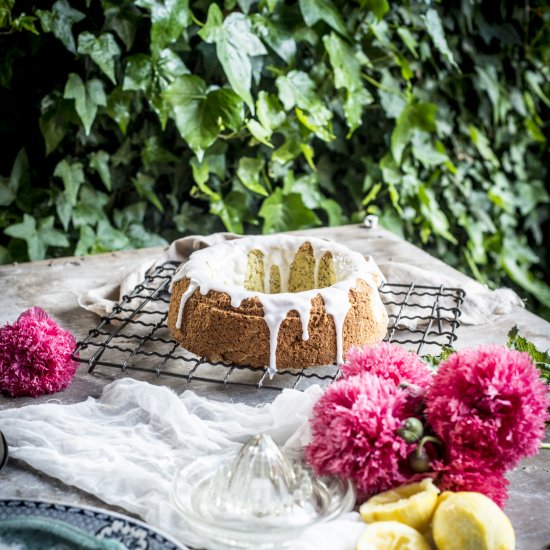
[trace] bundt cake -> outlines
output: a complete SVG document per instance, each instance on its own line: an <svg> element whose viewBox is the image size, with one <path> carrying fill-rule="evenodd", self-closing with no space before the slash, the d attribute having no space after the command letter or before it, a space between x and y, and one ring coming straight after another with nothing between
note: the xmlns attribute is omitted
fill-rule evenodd
<svg viewBox="0 0 550 550"><path fill-rule="evenodd" d="M346 352L352 345L373 344L383 339L387 329L388 317L378 292L383 276L373 260L336 243L316 238L278 235L246 237L217 244L193 253L188 261L176 270L170 287L171 295L168 316L168 325L171 335L186 349L213 362L221 361L251 367L269 367L269 371L342 363Z"/></svg>

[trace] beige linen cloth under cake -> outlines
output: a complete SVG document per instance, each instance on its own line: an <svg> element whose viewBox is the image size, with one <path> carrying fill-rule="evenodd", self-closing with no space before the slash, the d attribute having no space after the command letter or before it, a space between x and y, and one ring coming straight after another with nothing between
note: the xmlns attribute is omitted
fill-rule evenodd
<svg viewBox="0 0 550 550"><path fill-rule="evenodd" d="M479 325L492 322L498 317L509 312L515 307L524 305L519 296L510 289L505 288L490 290L474 280L469 280L466 284L442 273L425 270L415 266L397 262L377 262L387 281L394 284L409 284L414 281L415 285L454 288L462 288L466 293L466 298L461 307L460 323L468 325ZM186 262L194 251L228 240L241 237L230 233L218 233L208 236L189 236L174 241L158 259L141 265L121 280L82 293L77 299L80 306L99 315L108 315L123 296L129 295L136 285L143 281L147 271L168 261ZM414 304L431 306L434 300L433 296L414 296ZM403 319L399 324L401 328L416 329L422 321ZM390 304L386 306L389 314L396 314L399 307ZM132 302L128 302L128 308L132 308ZM148 305L140 311L145 313Z"/></svg>

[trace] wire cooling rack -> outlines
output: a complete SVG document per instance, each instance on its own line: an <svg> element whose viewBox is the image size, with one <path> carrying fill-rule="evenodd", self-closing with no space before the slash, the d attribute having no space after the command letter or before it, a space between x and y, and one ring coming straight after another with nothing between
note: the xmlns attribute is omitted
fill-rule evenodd
<svg viewBox="0 0 550 550"><path fill-rule="evenodd" d="M170 295L167 289L178 263L166 262L148 273L144 281L123 297L117 306L92 329L84 340L77 343L73 356L76 361L87 363L91 373L98 367L117 368L124 373L142 372L179 378L191 382L208 382L249 386L270 389L296 388L303 389L312 384L328 385L341 374L336 365L294 370L282 370L270 379L266 368L255 368L209 362L188 352L171 338L166 323ZM452 345L456 338L456 330L460 324L460 309L466 293L460 288L385 283L379 291L387 310L390 322L385 340L400 344L422 355L438 355L444 345Z"/></svg>

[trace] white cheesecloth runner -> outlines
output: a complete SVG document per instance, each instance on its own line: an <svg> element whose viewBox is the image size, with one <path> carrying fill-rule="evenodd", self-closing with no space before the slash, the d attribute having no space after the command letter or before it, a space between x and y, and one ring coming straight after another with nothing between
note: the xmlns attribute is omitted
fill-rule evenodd
<svg viewBox="0 0 550 550"><path fill-rule="evenodd" d="M134 513L188 545L200 547L206 546L187 527L170 502L169 494L171 481L177 470L199 456L240 445L256 433L269 432L280 445L301 446L308 441L307 417L322 391L317 385L305 391L285 390L272 403L259 407L212 401L188 391L179 396L168 389L129 379L121 379L106 386L101 397L72 405L44 404L0 411L0 427L9 442L11 455L26 462L34 468L97 496L103 501ZM474 325L487 323L522 303L519 297L509 289L490 291L474 281L466 285L440 273L433 273L408 265L391 262L378 264L388 281L463 288L468 294L462 307L461 323ZM185 261L193 251L236 236L229 234L216 234L209 237L188 237L175 241L160 258L136 269L123 280L86 292L79 297L80 306L101 315L107 315L119 300L141 282L147 269L170 260ZM356 539L363 527L355 512L342 518L310 529L290 545L293 550L353 550Z"/></svg>
<svg viewBox="0 0 550 550"><path fill-rule="evenodd" d="M218 402L197 396L190 390L178 396L168 388L126 378L114 382L105 387L100 398L69 405L47 403L0 411L0 426L10 446L10 456L26 462L34 468L97 496L105 502L132 512L186 544L200 548L209 546L193 534L171 504L169 493L173 477L178 469L200 456L240 446L256 433L268 433L281 445L298 449L308 441L307 419L313 405L323 391L315 385L304 392L286 389L271 403L260 407ZM352 550L363 525L355 512L337 520L309 529L289 547L295 550Z"/></svg>

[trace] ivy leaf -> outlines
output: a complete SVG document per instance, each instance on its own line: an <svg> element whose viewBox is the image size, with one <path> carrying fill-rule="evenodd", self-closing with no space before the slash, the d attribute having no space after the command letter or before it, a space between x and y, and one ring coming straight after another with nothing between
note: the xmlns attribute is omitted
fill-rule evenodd
<svg viewBox="0 0 550 550"><path fill-rule="evenodd" d="M18 48L13 47L9 48L5 48L0 57L0 87L9 88L11 87L11 85L13 74L13 69L14 63L16 59L24 56L23 52Z"/></svg>
<svg viewBox="0 0 550 550"><path fill-rule="evenodd" d="M23 240L27 243L28 254L31 261L43 259L45 257L46 249L38 234L36 226L36 221L34 217L25 213L22 222L7 227L4 231L6 235Z"/></svg>
<svg viewBox="0 0 550 550"><path fill-rule="evenodd" d="M78 193L81 186L85 180L82 163L78 162L70 163L64 159L56 165L54 172L54 176L60 177L62 179L69 201L72 206L76 205Z"/></svg>
<svg viewBox="0 0 550 550"><path fill-rule="evenodd" d="M182 76L191 73L180 57L175 52L168 48L165 48L153 57L153 68L155 76L161 89L163 90L175 80L178 76Z"/></svg>
<svg viewBox="0 0 550 550"><path fill-rule="evenodd" d="M314 163L314 158L315 152L313 148L310 144L306 143L300 143L299 148L311 169L314 171L318 171Z"/></svg>
<svg viewBox="0 0 550 550"><path fill-rule="evenodd" d="M167 89L165 96L172 107L172 116L181 135L201 161L205 150L215 142L220 132L227 127L238 132L242 124L243 120L242 101L236 93L229 89L223 88L207 92L205 83L200 77L193 75L178 77Z"/></svg>
<svg viewBox="0 0 550 550"><path fill-rule="evenodd" d="M471 139L481 156L495 167L498 167L499 162L496 156L492 150L488 139L485 135L480 129L475 127L476 126L471 125L469 129Z"/></svg>
<svg viewBox="0 0 550 550"><path fill-rule="evenodd" d="M283 165L293 160L299 156L301 151L300 146L301 142L300 135L296 130L285 130L283 132L285 139L284 143L272 153L271 159L272 163L278 163Z"/></svg>
<svg viewBox="0 0 550 550"><path fill-rule="evenodd" d="M96 237L95 232L92 227L86 225L80 226L80 236L75 248L74 254L77 256L88 254L93 248L96 241Z"/></svg>
<svg viewBox="0 0 550 550"><path fill-rule="evenodd" d="M157 208L160 212L164 212L164 208L154 189L155 187L155 179L148 175L142 173L138 173L137 177L133 178L133 184L140 197L141 197L147 200Z"/></svg>
<svg viewBox="0 0 550 550"><path fill-rule="evenodd" d="M332 113L323 103L316 93L315 84L311 78L305 73L301 71L293 70L286 75L278 77L276 81L276 85L279 91L279 97L283 104L286 110L296 107L295 111L298 119L303 125L325 141L330 141L334 138L331 125Z"/></svg>
<svg viewBox="0 0 550 550"><path fill-rule="evenodd" d="M514 244L512 240L511 242L505 242L499 259L502 266L510 278L518 285L527 291L536 296L539 301L547 307L550 307L550 286L543 281L535 277L525 266L521 264L516 254L514 254Z"/></svg>
<svg viewBox="0 0 550 550"><path fill-rule="evenodd" d="M525 79L528 84L536 95L545 103L547 107L550 107L550 98L544 92L540 84L544 84L545 82L544 76L542 74L531 71L527 71L525 74Z"/></svg>
<svg viewBox="0 0 550 550"><path fill-rule="evenodd" d="M349 39L349 33L341 13L331 0L299 0L300 9L305 22L308 27L311 27L319 21L323 21L336 31L345 37Z"/></svg>
<svg viewBox="0 0 550 550"><path fill-rule="evenodd" d="M231 191L225 199L219 198L211 202L210 212L220 217L226 229L231 232L239 234L243 234L243 222L249 218L249 211L247 205L247 196L243 193L236 191Z"/></svg>
<svg viewBox="0 0 550 550"><path fill-rule="evenodd" d="M218 199L220 197L219 194L211 190L206 184L209 178L209 167L207 161L204 159L202 163L199 163L196 157L193 157L190 162L192 169L193 179L198 186L200 190L208 196L214 199Z"/></svg>
<svg viewBox="0 0 550 550"><path fill-rule="evenodd" d="M152 69L153 71L151 85L147 92L149 103L159 118L163 130L165 128L170 112L170 106L162 92L179 76L187 75L190 72L181 59L177 54L168 48L166 48L156 53L155 53L152 59Z"/></svg>
<svg viewBox="0 0 550 550"><path fill-rule="evenodd" d="M170 151L162 146L160 140L159 136L155 135L146 139L141 151L141 159L144 165L150 165L154 163L177 163L180 159Z"/></svg>
<svg viewBox="0 0 550 550"><path fill-rule="evenodd" d="M550 355L548 350L544 352L539 350L534 344L526 338L520 335L516 324L508 333L507 347L522 352L528 353L534 361L541 372L539 373L546 383L550 384Z"/></svg>
<svg viewBox="0 0 550 550"><path fill-rule="evenodd" d="M54 220L52 215L40 221L37 228L36 219L32 216L25 213L22 222L7 227L4 231L6 235L23 240L27 243L28 255L31 261L44 259L48 246L65 247L69 247L69 242L63 233L53 228Z"/></svg>
<svg viewBox="0 0 550 550"><path fill-rule="evenodd" d="M213 3L209 6L206 22L199 32L199 36L205 41L209 43L215 43L223 38L223 26L224 18L221 10L218 5Z"/></svg>
<svg viewBox="0 0 550 550"><path fill-rule="evenodd" d="M190 9L188 0L137 0L136 5L149 11L151 16L151 47L154 51L159 50L179 39L182 34L192 21L192 13Z"/></svg>
<svg viewBox="0 0 550 550"><path fill-rule="evenodd" d="M344 110L350 134L361 125L363 109L367 105L373 102L374 98L363 85L361 74L361 65L355 54L354 50L335 33L334 32L324 37L323 42L334 72L334 81L336 89L346 89L346 101L344 106Z"/></svg>
<svg viewBox="0 0 550 550"><path fill-rule="evenodd" d="M234 91L240 96L254 115L254 103L250 92L252 81L252 66L250 57L267 54L266 50L262 43L254 33L248 17L241 13L233 12L224 19L220 9L216 4L210 4L207 21L204 27L199 31L199 35L208 43L215 43L217 56L223 68L229 82Z"/></svg>
<svg viewBox="0 0 550 550"><path fill-rule="evenodd" d="M220 143L218 142L211 147L203 160L208 163L209 173L215 174L222 182L226 177L226 159L225 155L227 148L224 143Z"/></svg>
<svg viewBox="0 0 550 550"><path fill-rule="evenodd" d="M74 205L72 204L67 192L68 191L62 191L56 199L56 211L59 219L66 233L67 232L71 221L73 209Z"/></svg>
<svg viewBox="0 0 550 550"><path fill-rule="evenodd" d="M65 87L64 98L75 100L75 108L84 126L86 135L90 134L91 127L94 121L97 112L98 106L105 106L107 103L103 87L103 83L97 79L91 79L84 84L80 76L75 73L70 73L68 80Z"/></svg>
<svg viewBox="0 0 550 550"><path fill-rule="evenodd" d="M47 248L51 246L63 248L68 247L70 243L64 233L54 228L54 219L53 215L39 221L38 231L41 239L45 247Z"/></svg>
<svg viewBox="0 0 550 550"><path fill-rule="evenodd" d="M432 142L429 136L423 132L419 132L415 130L412 137L412 150L413 156L421 162L425 167L435 166L449 161L449 157L445 153L440 151L432 145ZM438 144L442 147L441 143Z"/></svg>
<svg viewBox="0 0 550 550"><path fill-rule="evenodd" d="M0 28L6 28L11 27L12 17L11 12L15 4L15 0L3 0L2 4L0 4Z"/></svg>
<svg viewBox="0 0 550 550"><path fill-rule="evenodd" d="M126 50L130 50L134 42L136 33L141 17L141 13L137 7L130 3L125 3L120 6L111 7L105 10L105 30L111 30L115 32L125 45Z"/></svg>
<svg viewBox="0 0 550 550"><path fill-rule="evenodd" d="M78 48L77 53L85 55L89 55L92 59L108 77L114 85L116 82L114 71L115 67L115 58L120 55L120 49L111 33L105 33L96 38L91 32L82 32L78 38Z"/></svg>
<svg viewBox="0 0 550 550"><path fill-rule="evenodd" d="M96 239L96 243L92 252L101 252L115 250L120 250L129 248L131 244L130 241L126 235L120 231L116 230L107 219L102 219L97 223Z"/></svg>
<svg viewBox="0 0 550 550"><path fill-rule="evenodd" d="M261 90L258 95L258 99L256 103L257 115L261 125L271 133L280 127L286 121L286 115L280 102L274 94Z"/></svg>
<svg viewBox="0 0 550 550"><path fill-rule="evenodd" d="M247 120L246 125L248 129L254 138L259 142L273 149L273 146L269 140L272 132L266 129L257 121L253 119L249 119L251 120Z"/></svg>
<svg viewBox="0 0 550 550"><path fill-rule="evenodd" d="M7 248L1 245L0 246L0 265L4 265L12 262L13 261L10 253Z"/></svg>
<svg viewBox="0 0 550 550"><path fill-rule="evenodd" d="M89 166L98 173L99 176L108 191L112 191L112 184L110 171L109 166L109 161L110 157L108 153L102 149L98 151L94 152L90 155Z"/></svg>
<svg viewBox="0 0 550 550"><path fill-rule="evenodd" d="M411 103L406 104L398 118L394 129L391 136L391 149L393 157L397 163L401 162L404 149L409 143L415 129L427 132L435 132L436 128L435 119L437 110L437 106L432 103Z"/></svg>
<svg viewBox="0 0 550 550"><path fill-rule="evenodd" d="M454 244L457 244L457 239L449 232L449 223L447 217L441 209L431 189L427 189L422 183L418 187L418 195L420 202L420 209L422 214L430 223L434 231Z"/></svg>
<svg viewBox="0 0 550 550"><path fill-rule="evenodd" d="M322 224L314 212L305 205L300 194L294 193L284 195L281 188L277 188L273 194L266 198L263 202L258 215L264 219L263 232L265 234L275 233L283 231L302 229Z"/></svg>
<svg viewBox="0 0 550 550"><path fill-rule="evenodd" d="M293 170L290 170L284 178L283 192L286 196L292 193L296 193L301 196L305 206L311 209L319 208L324 198L319 189L318 179L316 174L308 174L295 179Z"/></svg>
<svg viewBox="0 0 550 550"><path fill-rule="evenodd" d="M17 31L25 30L39 36L39 32L35 26L35 22L37 18L33 16L25 15L23 12L20 16L13 20L12 28Z"/></svg>
<svg viewBox="0 0 550 550"><path fill-rule="evenodd" d="M346 223L347 220L342 208L334 199L326 198L321 202L320 206L326 213L328 217L328 226L340 226Z"/></svg>
<svg viewBox="0 0 550 550"><path fill-rule="evenodd" d="M107 99L106 111L109 117L113 119L118 125L123 134L126 134L127 129L130 118L130 113L132 98L132 94L125 91L119 86L111 92Z"/></svg>
<svg viewBox="0 0 550 550"><path fill-rule="evenodd" d="M449 62L455 69L460 70L454 58L454 56L448 45L446 38L444 29L438 12L435 9L431 8L427 10L425 17L425 27L436 48Z"/></svg>
<svg viewBox="0 0 550 550"><path fill-rule="evenodd" d="M9 206L15 201L19 189L27 183L29 179L29 164L25 149L21 148L12 166L12 169L9 178L0 177L0 206Z"/></svg>
<svg viewBox="0 0 550 550"><path fill-rule="evenodd" d="M240 157L236 174L245 187L253 192L263 196L268 196L268 192L261 183L261 173L264 167L264 160L260 158Z"/></svg>
<svg viewBox="0 0 550 550"><path fill-rule="evenodd" d="M181 233L193 233L197 234L201 233L206 234L216 231L216 227L217 219L213 216L206 215L202 209L187 202L185 202L181 207L180 211L174 216L174 222L178 231Z"/></svg>
<svg viewBox="0 0 550 550"><path fill-rule="evenodd" d="M541 129L532 118L529 117L525 119L525 126L534 140L540 143L544 144L546 141L546 137Z"/></svg>
<svg viewBox="0 0 550 550"><path fill-rule="evenodd" d="M263 40L273 50L290 66L294 65L296 57L297 47L295 38L283 25L279 24L272 19L258 14L254 14L253 19L254 29Z"/></svg>
<svg viewBox="0 0 550 550"><path fill-rule="evenodd" d="M389 11L390 7L387 0L361 0L361 6L366 9L373 12L379 20L382 19L385 14Z"/></svg>
<svg viewBox="0 0 550 550"><path fill-rule="evenodd" d="M285 75L277 78L276 83L279 93L279 97L284 107L287 111L296 106L308 110L314 110L323 105L315 90L315 84L311 78L305 72L294 70Z"/></svg>
<svg viewBox="0 0 550 550"><path fill-rule="evenodd" d="M140 91L147 92L151 85L153 76L153 70L152 61L150 57L144 54L136 54L128 58L125 70L122 91Z"/></svg>
<svg viewBox="0 0 550 550"><path fill-rule="evenodd" d="M129 238L131 247L138 248L165 246L169 244L164 238L157 234L148 230L141 224L133 223L123 233Z"/></svg>
<svg viewBox="0 0 550 550"><path fill-rule="evenodd" d="M132 204L126 207L121 210L115 209L113 218L117 227L123 230L133 224L142 224L145 218L146 212L148 207L146 201L141 201Z"/></svg>
<svg viewBox="0 0 550 550"><path fill-rule="evenodd" d="M52 32L56 38L60 40L71 53L76 53L75 43L72 31L72 26L85 18L85 14L77 10L72 8L66 0L57 0L53 5L51 11L39 10L36 13L40 20L42 28L46 32Z"/></svg>
<svg viewBox="0 0 550 550"><path fill-rule="evenodd" d="M68 126L65 114L65 110L62 99L57 100L47 95L42 102L42 114L39 120L39 125L45 144L46 156L53 152L61 142L67 133Z"/></svg>
<svg viewBox="0 0 550 550"><path fill-rule="evenodd" d="M81 190L78 203L73 210L72 218L73 223L76 228L87 225L96 225L99 221L108 219L103 208L109 202L109 198L106 194L96 190L89 186L84 186Z"/></svg>
<svg viewBox="0 0 550 550"><path fill-rule="evenodd" d="M405 45L416 59L418 59L419 55L417 50L418 46L418 42L412 33L405 27L400 27L397 29L397 33L400 37Z"/></svg>

